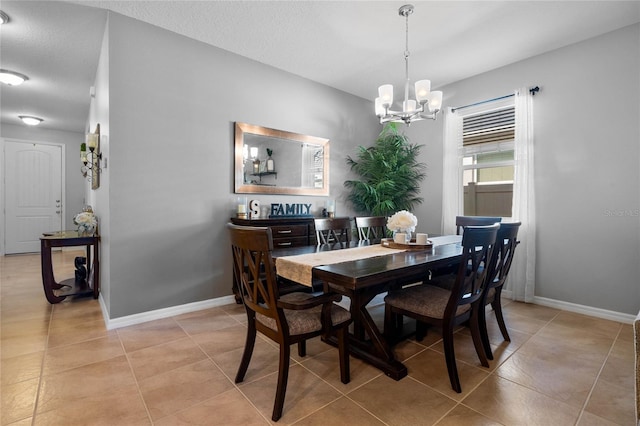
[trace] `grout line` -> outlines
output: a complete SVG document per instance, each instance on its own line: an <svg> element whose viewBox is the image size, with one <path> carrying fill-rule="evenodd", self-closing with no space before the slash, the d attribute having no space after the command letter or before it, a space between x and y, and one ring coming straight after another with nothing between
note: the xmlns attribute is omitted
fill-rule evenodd
<svg viewBox="0 0 640 426"><path fill-rule="evenodd" d="M52 305L51 310L49 317L49 323L47 329L47 337L45 341L45 345L41 362L37 388L35 398L32 414L31 425L34 426L35 424L36 417L38 405L40 398L40 393L42 389L42 385L44 370L44 366L46 358L48 351L48 346L49 340L53 319L53 313L56 306Z"/></svg>
<svg viewBox="0 0 640 426"><path fill-rule="evenodd" d="M576 421L576 425L579 424L580 420L582 417L594 391L598 383L601 374L604 369L607 362L620 335L623 327L620 322L618 331L615 338L612 343L606 356L594 380L590 390L585 400L581 409L577 420Z"/></svg>

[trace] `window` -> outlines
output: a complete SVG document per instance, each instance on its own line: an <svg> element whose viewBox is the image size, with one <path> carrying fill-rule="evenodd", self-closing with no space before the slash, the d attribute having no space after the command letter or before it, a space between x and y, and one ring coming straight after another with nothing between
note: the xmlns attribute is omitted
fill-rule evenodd
<svg viewBox="0 0 640 426"><path fill-rule="evenodd" d="M514 163L515 110L512 98L506 106L503 102L500 106L492 105L486 105L482 111L478 111L462 116L463 138L462 157L464 195L463 199L464 209L464 215L512 217L512 211Z"/></svg>

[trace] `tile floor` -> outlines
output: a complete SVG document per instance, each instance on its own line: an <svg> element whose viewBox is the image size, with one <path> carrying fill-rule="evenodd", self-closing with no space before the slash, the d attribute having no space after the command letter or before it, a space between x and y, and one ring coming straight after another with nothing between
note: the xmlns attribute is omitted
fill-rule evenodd
<svg viewBox="0 0 640 426"><path fill-rule="evenodd" d="M98 302L89 298L49 305L42 292L39 255L0 257L1 311L1 425L255 425L271 423L279 349L269 341L259 338L245 382L236 386L233 381L244 343L246 321L242 307L234 304L109 331L105 329ZM634 425L634 403L632 326L540 306L511 302L504 307L513 342L504 342L495 324L489 315L495 358L489 369L479 366L468 331L463 328L456 333L456 347L463 394L456 394L450 389L439 334L431 331L422 343L409 340L396 347L397 356L407 364L409 376L397 382L357 359L351 358L351 384L340 384L337 351L316 339L308 344L308 355L303 359L293 355L283 416L278 424L313 425L345 424L359 425ZM54 253L57 274L64 269L72 277L74 252ZM371 308L376 318L382 320L383 305Z"/></svg>

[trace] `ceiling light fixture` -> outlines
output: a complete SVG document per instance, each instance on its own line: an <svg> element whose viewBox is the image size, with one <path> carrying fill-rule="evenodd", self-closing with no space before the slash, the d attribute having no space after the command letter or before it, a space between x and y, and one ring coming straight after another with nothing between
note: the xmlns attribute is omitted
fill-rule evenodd
<svg viewBox="0 0 640 426"><path fill-rule="evenodd" d="M411 122L426 119L436 119L437 115L441 108L443 92L439 91L430 91L431 84L430 80L420 80L415 82L415 100L409 98L409 85L410 81L409 76L409 16L414 12L414 6L409 4L399 7L399 15L405 17L406 21L406 46L404 54L405 60L405 75L404 100L402 104L402 110L398 111L394 111L390 109L393 103L393 85L389 84L382 85L378 89L379 97L375 99L375 113L379 118L381 124L389 122L403 122L409 126ZM427 107L430 113L425 115Z"/></svg>
<svg viewBox="0 0 640 426"><path fill-rule="evenodd" d="M8 15L2 11L0 9L0 24L4 24L8 22L10 20Z"/></svg>
<svg viewBox="0 0 640 426"><path fill-rule="evenodd" d="M19 117L23 122L24 123L31 126L35 126L39 124L44 121L42 118L37 117L33 116L21 115Z"/></svg>
<svg viewBox="0 0 640 426"><path fill-rule="evenodd" d="M7 70L3 69L0 69L0 82L8 85L15 86L22 84L25 81L29 79L26 75L12 71Z"/></svg>

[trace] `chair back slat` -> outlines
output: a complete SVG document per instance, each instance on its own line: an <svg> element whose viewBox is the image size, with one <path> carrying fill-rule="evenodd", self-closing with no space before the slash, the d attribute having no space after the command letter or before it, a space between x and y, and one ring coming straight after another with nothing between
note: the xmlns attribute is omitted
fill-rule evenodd
<svg viewBox="0 0 640 426"><path fill-rule="evenodd" d="M493 253L489 274L487 287L492 288L503 286L505 282L511 267L516 247L519 243L517 237L521 222L515 222L513 223L502 223L496 237L496 246Z"/></svg>
<svg viewBox="0 0 640 426"><path fill-rule="evenodd" d="M386 237L386 228L387 218L383 216L370 216L368 217L356 217L355 220L356 227L358 231L358 237L361 242L367 240L373 242L379 242Z"/></svg>
<svg viewBox="0 0 640 426"><path fill-rule="evenodd" d="M234 266L233 273L239 288L239 292L246 307L253 311L275 319L280 327L285 322L281 310L277 309L276 302L279 296L275 270L275 264L272 257L273 243L271 229L266 227L250 227L227 224L230 234Z"/></svg>
<svg viewBox="0 0 640 426"><path fill-rule="evenodd" d="M496 223L489 226L470 226L465 229L462 241L462 257L454 285L452 289L452 294L445 310L445 317L454 313L460 305L471 304L476 302L482 297L486 282L486 278L498 230L500 225Z"/></svg>
<svg viewBox="0 0 640 426"><path fill-rule="evenodd" d="M318 218L314 219L317 242L319 244L349 243L351 240L351 222L349 217L344 217L342 218Z"/></svg>
<svg viewBox="0 0 640 426"><path fill-rule="evenodd" d="M456 234L461 235L466 227L471 226L486 226L491 225L495 223L500 223L502 219L501 217L477 216L456 216Z"/></svg>

